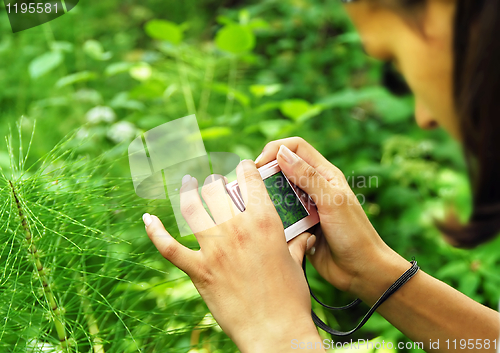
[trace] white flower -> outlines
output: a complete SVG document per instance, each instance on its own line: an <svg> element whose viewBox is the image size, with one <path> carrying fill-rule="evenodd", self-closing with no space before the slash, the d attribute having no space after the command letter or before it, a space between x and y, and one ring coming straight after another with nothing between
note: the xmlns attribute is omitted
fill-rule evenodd
<svg viewBox="0 0 500 353"><path fill-rule="evenodd" d="M135 125L127 121L119 121L111 126L107 133L107 137L114 142L118 143L131 140L135 137L136 133L136 129Z"/></svg>
<svg viewBox="0 0 500 353"><path fill-rule="evenodd" d="M112 108L105 106L97 106L89 110L86 114L86 118L89 123L93 124L97 124L101 122L103 122L110 123L114 121L116 117L116 115Z"/></svg>

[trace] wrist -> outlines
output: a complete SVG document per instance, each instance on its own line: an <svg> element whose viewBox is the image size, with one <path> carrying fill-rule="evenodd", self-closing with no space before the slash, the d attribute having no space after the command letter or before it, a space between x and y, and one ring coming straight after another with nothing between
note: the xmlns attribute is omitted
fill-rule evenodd
<svg viewBox="0 0 500 353"><path fill-rule="evenodd" d="M371 262L353 279L350 291L368 305L373 305L379 298L404 272L410 268L411 264L401 256L387 246L379 250L373 257Z"/></svg>
<svg viewBox="0 0 500 353"><path fill-rule="evenodd" d="M313 352L325 352L322 344L322 340L312 320L310 315L304 318L295 317L285 322L278 322L269 320L258 329L240 336L238 339L233 339L241 351L241 352L246 353L260 352L264 353L269 352L275 353L286 352L292 352L296 350L301 343L306 344L310 341L315 349L310 350Z"/></svg>

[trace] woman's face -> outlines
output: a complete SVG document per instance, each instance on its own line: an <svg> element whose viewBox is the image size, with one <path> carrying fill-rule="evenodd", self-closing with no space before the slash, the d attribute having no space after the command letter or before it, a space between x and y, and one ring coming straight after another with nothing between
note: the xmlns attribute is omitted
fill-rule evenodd
<svg viewBox="0 0 500 353"><path fill-rule="evenodd" d="M457 139L460 140L457 116L453 104L452 87L453 57L452 51L453 31L453 18L457 0L429 0L422 8L419 16L416 11L412 16L409 9L407 17L401 12L375 1L359 0L345 6L348 13L359 32L365 49L369 55L382 60L390 60L402 74L415 95L415 114L418 125L423 128L428 129L441 126Z"/></svg>

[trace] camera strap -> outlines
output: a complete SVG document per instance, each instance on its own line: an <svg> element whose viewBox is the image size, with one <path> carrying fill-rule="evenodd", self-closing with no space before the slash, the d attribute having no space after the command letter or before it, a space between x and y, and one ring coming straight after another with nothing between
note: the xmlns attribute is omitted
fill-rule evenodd
<svg viewBox="0 0 500 353"><path fill-rule="evenodd" d="M312 309L311 312L313 321L317 326L331 335L340 336L347 336L355 332L363 326L377 309L385 300L413 277L417 273L420 268L417 263L414 257L411 262L412 266L391 285L381 296L365 315L355 328L349 331L341 331L333 329L320 319ZM344 306L338 307L330 306L322 302L314 295L307 279L306 266L306 255L304 255L302 265L305 277L309 287L310 293L314 300L324 307L329 310L346 310L358 305L361 301L359 298Z"/></svg>

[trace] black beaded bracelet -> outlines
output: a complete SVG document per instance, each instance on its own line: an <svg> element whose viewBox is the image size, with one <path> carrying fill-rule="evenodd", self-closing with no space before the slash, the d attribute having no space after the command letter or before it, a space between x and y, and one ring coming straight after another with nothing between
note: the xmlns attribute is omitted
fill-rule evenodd
<svg viewBox="0 0 500 353"><path fill-rule="evenodd" d="M333 329L325 323L311 310L312 318L315 324L324 331L336 336L347 336L355 332L364 325L376 310L386 299L400 288L412 278L417 273L420 268L417 263L414 257L411 262L412 266L402 275L387 289L370 309L357 326L353 329L346 332ZM335 307L324 304L314 295L307 279L306 268L306 256L305 254L302 264L305 277L308 284L311 295L320 305L330 310L345 310L353 307L362 302L359 298L349 304L341 307Z"/></svg>

